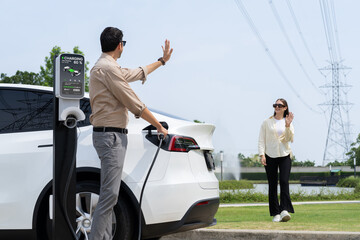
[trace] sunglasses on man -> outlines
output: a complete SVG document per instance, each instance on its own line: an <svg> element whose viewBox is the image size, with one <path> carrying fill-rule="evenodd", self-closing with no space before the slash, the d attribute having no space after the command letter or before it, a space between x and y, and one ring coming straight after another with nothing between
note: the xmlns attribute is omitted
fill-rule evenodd
<svg viewBox="0 0 360 240"><path fill-rule="evenodd" d="M276 108L276 107L281 108L286 107L282 104L273 104L273 107Z"/></svg>
<svg viewBox="0 0 360 240"><path fill-rule="evenodd" d="M125 44L126 46L126 41L121 41L124 48Z"/></svg>

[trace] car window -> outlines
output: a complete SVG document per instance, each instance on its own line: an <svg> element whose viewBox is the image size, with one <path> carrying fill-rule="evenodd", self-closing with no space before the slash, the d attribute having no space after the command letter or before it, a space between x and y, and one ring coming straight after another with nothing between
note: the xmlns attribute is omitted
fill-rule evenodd
<svg viewBox="0 0 360 240"><path fill-rule="evenodd" d="M49 130L53 130L53 95L51 92L23 89L19 90L9 89L0 89L0 133L11 133L31 131ZM89 99L80 99L80 107L83 111L86 117L85 120L78 123L79 127L90 125L89 117L91 113L91 111Z"/></svg>
<svg viewBox="0 0 360 240"><path fill-rule="evenodd" d="M52 129L53 98L51 94L42 91L26 90L0 89L0 133L9 133L30 131L47 130Z"/></svg>

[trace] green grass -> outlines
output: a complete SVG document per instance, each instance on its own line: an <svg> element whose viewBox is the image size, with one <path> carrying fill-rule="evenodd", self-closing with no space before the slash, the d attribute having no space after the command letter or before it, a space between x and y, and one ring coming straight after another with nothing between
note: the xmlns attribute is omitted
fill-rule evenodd
<svg viewBox="0 0 360 240"><path fill-rule="evenodd" d="M216 229L246 229L269 230L284 230L319 231L339 231L360 232L360 204L324 204L322 205L298 205L294 206L295 212L292 216L291 221L282 223L273 223L269 213L268 206L244 207L223 207L219 209L215 217L218 221L217 225L210 227Z"/></svg>

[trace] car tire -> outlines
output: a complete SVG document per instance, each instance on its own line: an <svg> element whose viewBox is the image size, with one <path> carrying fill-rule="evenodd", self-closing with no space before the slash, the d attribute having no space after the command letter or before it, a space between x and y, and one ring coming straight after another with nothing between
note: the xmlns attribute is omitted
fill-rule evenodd
<svg viewBox="0 0 360 240"><path fill-rule="evenodd" d="M138 235L135 232L135 227L136 221L134 218L135 215L132 210L131 206L125 197L120 196L118 202L114 207L113 232L113 240L131 240ZM42 206L39 211L36 231L37 233L37 239L46 240L52 240L52 221L49 217L49 196L52 191L50 189L45 197L42 202ZM86 206L91 198L95 198L95 202L99 195L100 185L98 182L92 181L83 181L77 183L76 189L77 197L77 207L79 207L78 205L80 202L81 207L84 212L89 209L89 206ZM86 239L85 235L89 233L84 228L77 232L78 240ZM76 215L77 221L81 217L77 210ZM46 227L46 231L44 231L44 226ZM78 222L76 227L79 227Z"/></svg>

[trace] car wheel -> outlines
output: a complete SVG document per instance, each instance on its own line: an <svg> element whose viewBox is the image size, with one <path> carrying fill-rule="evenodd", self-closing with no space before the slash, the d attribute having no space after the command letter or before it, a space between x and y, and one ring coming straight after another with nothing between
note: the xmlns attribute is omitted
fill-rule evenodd
<svg viewBox="0 0 360 240"><path fill-rule="evenodd" d="M76 196L76 234L79 240L87 240L91 231L91 226L93 214L98 201L100 185L96 182L92 181L83 181L77 183ZM114 208L113 215L113 240L132 240L134 235L136 236L134 227L136 222L133 217L137 214L132 214L130 205L124 197L120 197L117 204ZM39 212L39 216L37 226L38 239L45 240L52 240L52 221L49 217L49 196L51 190L43 202L43 206ZM43 231L45 225L47 231Z"/></svg>

